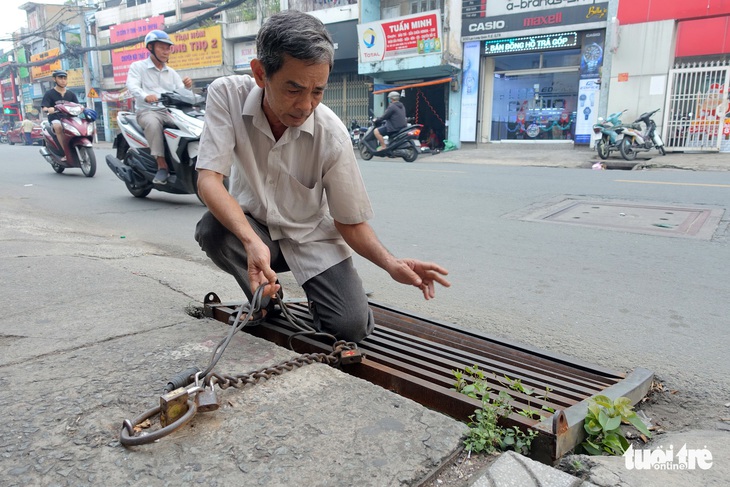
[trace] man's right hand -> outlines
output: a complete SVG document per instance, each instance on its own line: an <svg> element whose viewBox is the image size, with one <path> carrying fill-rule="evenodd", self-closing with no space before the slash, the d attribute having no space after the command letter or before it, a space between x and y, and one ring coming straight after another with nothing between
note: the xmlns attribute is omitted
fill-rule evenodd
<svg viewBox="0 0 730 487"><path fill-rule="evenodd" d="M154 103L158 101L158 99L157 95L153 94L149 94L151 95L147 95L144 100L148 103Z"/></svg>
<svg viewBox="0 0 730 487"><path fill-rule="evenodd" d="M274 297L279 291L280 285L276 283L277 279L276 273L270 268L270 250L258 237L244 245L246 251L248 263L248 274L251 291L254 292L262 285L266 285L264 292L264 296Z"/></svg>

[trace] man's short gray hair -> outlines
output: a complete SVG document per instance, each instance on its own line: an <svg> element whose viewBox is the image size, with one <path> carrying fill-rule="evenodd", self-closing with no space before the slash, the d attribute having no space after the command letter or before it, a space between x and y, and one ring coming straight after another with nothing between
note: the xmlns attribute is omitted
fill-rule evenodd
<svg viewBox="0 0 730 487"><path fill-rule="evenodd" d="M257 56L263 67L267 77L271 76L281 69L285 55L314 64L328 64L331 70L334 62L334 45L331 37L324 25L319 19L305 13L295 10L285 10L275 14L268 18L258 33L256 40Z"/></svg>

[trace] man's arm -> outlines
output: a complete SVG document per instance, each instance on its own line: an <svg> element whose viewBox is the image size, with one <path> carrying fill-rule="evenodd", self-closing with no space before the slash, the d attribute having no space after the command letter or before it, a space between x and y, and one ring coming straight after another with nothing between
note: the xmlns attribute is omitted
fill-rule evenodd
<svg viewBox="0 0 730 487"><path fill-rule="evenodd" d="M241 241L245 249L248 262L248 275L251 288L254 293L262 284L267 284L263 294L273 297L278 291L280 287L276 282L276 274L270 267L271 258L269 249L254 231L237 201L230 195L223 182L224 175L211 170L201 169L198 172L198 190L199 194L213 216Z"/></svg>
<svg viewBox="0 0 730 487"><path fill-rule="evenodd" d="M395 280L400 283L412 285L420 289L427 300L435 297L435 290L434 283L437 282L448 288L450 284L443 276L447 275L449 271L434 263L424 262L413 259L399 259L393 256L380 242L371 226L366 222L355 224L345 224L335 221L335 225L347 244L357 253L385 270Z"/></svg>

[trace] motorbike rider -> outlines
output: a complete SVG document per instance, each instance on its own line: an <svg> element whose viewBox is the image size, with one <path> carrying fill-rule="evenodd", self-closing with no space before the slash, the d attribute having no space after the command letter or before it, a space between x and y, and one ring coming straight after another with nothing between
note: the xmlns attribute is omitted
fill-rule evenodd
<svg viewBox="0 0 730 487"><path fill-rule="evenodd" d="M378 151L386 147L384 136L389 136L389 139L396 133L407 126L405 106L400 101L400 93L393 91L388 94L390 104L382 116L375 119L373 123L377 124L382 123L382 125L374 130L374 134L379 143Z"/></svg>
<svg viewBox="0 0 730 487"><path fill-rule="evenodd" d="M55 70L52 75L56 85L45 93L41 103L42 109L48 116L48 120L51 124L60 145L63 149L65 154L68 155L69 151L67 147L67 142L59 116L56 111L55 106L58 101L65 101L79 103L76 95L71 91L66 89L68 81L66 70ZM66 161L66 155L60 160Z"/></svg>
<svg viewBox="0 0 730 487"><path fill-rule="evenodd" d="M136 117L138 122L143 129L151 151L151 155L156 158L158 170L153 181L156 184L166 184L169 174L164 151L163 127L176 127L170 119L165 107L157 104L162 93L177 91L192 88L193 83L190 77L181 78L175 70L167 65L171 53L171 49L174 44L167 33L161 30L153 30L147 34L144 41L145 47L150 53L147 59L134 62L130 66L128 73L126 85L136 102Z"/></svg>

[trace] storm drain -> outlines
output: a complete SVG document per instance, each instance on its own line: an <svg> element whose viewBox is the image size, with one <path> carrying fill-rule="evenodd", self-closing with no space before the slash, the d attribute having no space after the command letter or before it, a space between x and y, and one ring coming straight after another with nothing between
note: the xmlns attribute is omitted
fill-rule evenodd
<svg viewBox="0 0 730 487"><path fill-rule="evenodd" d="M558 203L540 209L520 219L531 221L541 221L607 229L636 233L676 237L682 237L711 240L725 211L719 208L696 207L644 204L616 201L589 201L566 199Z"/></svg>
<svg viewBox="0 0 730 487"><path fill-rule="evenodd" d="M371 302L370 306L376 321L374 332L358 345L364 356L362 363L342 366L343 371L378 385L466 423L482 403L455 391L453 371L476 365L482 370L491 389L491 397L495 399L501 390L512 395L514 412L502 421L503 425L530 428L538 432L532 451L533 458L549 463L559 458L577 445L584 436L583 423L587 409L586 399L601 393L615 399L625 395L635 404L646 394L654 374L644 369L636 369L628 375L591 364L489 336L459 329L452 325L431 320ZM296 330L282 318L274 318L258 326L243 328L247 332L285 347ZM226 323L233 321L238 303L222 304L205 300L205 315ZM292 339L293 349L301 353L330 352L332 345L309 337L298 335ZM300 319L311 324L312 318L305 303L292 303L287 306ZM518 413L531 412L530 417Z"/></svg>

